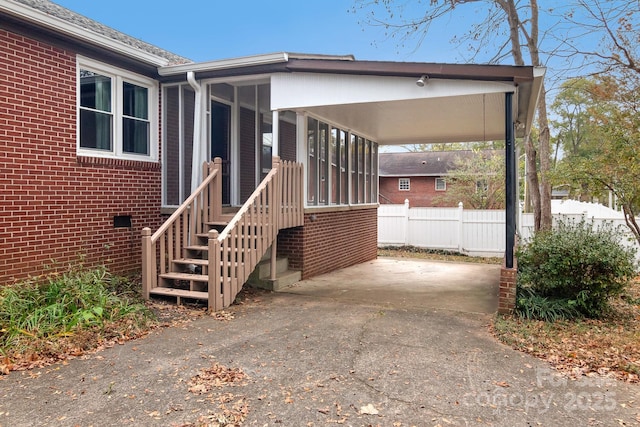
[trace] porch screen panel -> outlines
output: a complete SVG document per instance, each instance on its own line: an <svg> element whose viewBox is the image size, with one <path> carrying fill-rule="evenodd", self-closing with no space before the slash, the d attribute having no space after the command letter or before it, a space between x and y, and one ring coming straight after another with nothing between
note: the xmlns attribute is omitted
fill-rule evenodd
<svg viewBox="0 0 640 427"><path fill-rule="evenodd" d="M371 170L372 170L371 176L372 188L372 197L371 201L374 203L378 202L379 187L378 174L378 144L372 141L372 166Z"/></svg>
<svg viewBox="0 0 640 427"><path fill-rule="evenodd" d="M330 143L329 141L330 149L330 167L331 169L330 174L331 182L330 203L335 204L339 203L340 176L339 169L339 130L335 128L331 128Z"/></svg>
<svg viewBox="0 0 640 427"><path fill-rule="evenodd" d="M192 162L193 152L194 117L195 92L190 86L184 85L182 88L182 108L183 114L182 118L183 128L182 170L183 182L183 190L180 202L184 201L191 193Z"/></svg>
<svg viewBox="0 0 640 427"><path fill-rule="evenodd" d="M349 141L350 159L351 181L351 204L358 204L358 150L357 137L353 134L349 134Z"/></svg>
<svg viewBox="0 0 640 427"><path fill-rule="evenodd" d="M256 154L255 131L255 111L241 106L240 111L240 202L244 203L253 192L256 186Z"/></svg>
<svg viewBox="0 0 640 427"><path fill-rule="evenodd" d="M357 164L358 188L357 203L364 203L364 159L365 151L364 153L365 142L364 138L358 136L357 141L358 148L357 157L358 166Z"/></svg>
<svg viewBox="0 0 640 427"><path fill-rule="evenodd" d="M329 133L328 124L320 122L318 130L319 131L318 138L319 148L318 152L319 162L319 191L318 204L324 205L328 204L328 186L329 176L328 163L329 146L328 148Z"/></svg>
<svg viewBox="0 0 640 427"><path fill-rule="evenodd" d="M340 199L339 204L348 204L348 180L347 147L347 132L340 130L339 133L339 157L340 185L340 193L339 191Z"/></svg>
<svg viewBox="0 0 640 427"><path fill-rule="evenodd" d="M174 206L180 204L180 103L180 88L176 86L165 88L164 103L165 112L164 117L164 130L165 134L164 145L164 178L165 182L164 189L164 204Z"/></svg>
<svg viewBox="0 0 640 427"><path fill-rule="evenodd" d="M308 173L307 178L308 182L307 193L307 201L309 205L316 205L318 200L317 175L318 171L317 162L317 145L318 121L312 118L308 118L307 129L308 159L308 167L307 169Z"/></svg>
<svg viewBox="0 0 640 427"><path fill-rule="evenodd" d="M363 201L366 203L371 203L371 141L366 139L365 144L364 157L365 167L365 171L364 175L365 183L364 187L365 189L365 193Z"/></svg>

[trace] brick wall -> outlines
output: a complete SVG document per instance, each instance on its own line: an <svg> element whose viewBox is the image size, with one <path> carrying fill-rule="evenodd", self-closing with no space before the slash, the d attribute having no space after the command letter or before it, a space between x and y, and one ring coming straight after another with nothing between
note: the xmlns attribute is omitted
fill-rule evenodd
<svg viewBox="0 0 640 427"><path fill-rule="evenodd" d="M278 239L278 253L288 256L291 268L302 270L303 279L308 278L377 258L377 207L360 209L336 211L319 210L312 213L305 213L303 226L289 229L281 230Z"/></svg>
<svg viewBox="0 0 640 427"><path fill-rule="evenodd" d="M0 29L0 284L43 273L50 264L60 269L84 256L89 264L104 262L114 271L124 272L140 268L140 231L145 226L156 227L160 226L160 197L161 179L159 163L150 163L109 159L81 158L76 155L76 69L75 54ZM132 215L132 228L113 228L113 215Z"/></svg>
<svg viewBox="0 0 640 427"><path fill-rule="evenodd" d="M379 183L380 185L379 191L380 195L385 197L380 197L380 203L404 204L405 199L409 199L410 206L415 207L454 207L458 204L448 204L438 201L436 197L444 195L446 191L435 191L435 177L413 177L406 177L410 179L410 191L399 191L399 177L380 177Z"/></svg>

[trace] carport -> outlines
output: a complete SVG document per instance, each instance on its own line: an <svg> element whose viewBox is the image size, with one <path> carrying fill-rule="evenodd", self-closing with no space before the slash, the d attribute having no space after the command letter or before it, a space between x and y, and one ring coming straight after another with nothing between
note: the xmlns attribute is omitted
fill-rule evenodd
<svg viewBox="0 0 640 427"><path fill-rule="evenodd" d="M515 302L515 280L514 255L517 209L517 170L516 139L529 136L545 72L545 68L490 65L415 63L402 63L346 60L334 61L309 61L302 59L288 58L287 69L291 72L272 75L271 83L271 107L276 118L279 111L292 110L301 115L307 114L357 130L383 145L397 145L415 143L436 143L505 140L505 160L506 224L505 261L500 273L499 312L510 312ZM306 147L302 145L303 156L307 156Z"/></svg>
<svg viewBox="0 0 640 427"><path fill-rule="evenodd" d="M436 143L505 140L506 186L506 240L505 267L512 270L514 263L514 247L516 227L517 180L515 139L527 136L530 131L545 72L544 68L525 66L521 67L494 65L414 63L343 60L337 61L309 61L304 59L288 58L287 67L289 73L274 74L271 79L271 107L277 117L278 111L291 110L304 114L309 113L331 122L335 122L368 135L380 145L399 145L415 143Z"/></svg>

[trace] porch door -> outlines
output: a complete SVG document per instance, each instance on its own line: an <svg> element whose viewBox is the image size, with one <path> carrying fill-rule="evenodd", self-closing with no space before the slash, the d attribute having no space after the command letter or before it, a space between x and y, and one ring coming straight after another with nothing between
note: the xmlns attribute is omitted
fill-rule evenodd
<svg viewBox="0 0 640 427"><path fill-rule="evenodd" d="M219 156L222 160L222 201L223 205L230 205L230 164L231 114L231 106L217 101L211 101L211 129L210 133L211 151L211 159Z"/></svg>

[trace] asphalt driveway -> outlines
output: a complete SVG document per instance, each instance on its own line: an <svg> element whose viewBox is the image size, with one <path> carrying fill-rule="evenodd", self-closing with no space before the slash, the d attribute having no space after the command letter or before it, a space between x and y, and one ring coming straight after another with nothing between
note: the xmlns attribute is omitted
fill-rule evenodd
<svg viewBox="0 0 640 427"><path fill-rule="evenodd" d="M639 387L605 378L585 378L575 381L558 376L546 363L515 351L497 342L487 329L493 315L420 306L415 298L405 297L409 304L378 300L381 304L351 298L346 300L300 293L256 293L227 311L227 316L203 316L183 325L159 329L143 339L133 341L66 363L26 372L14 372L0 379L0 426L192 426L198 421L227 420L240 413L244 426L323 426L336 424L350 426L601 426L638 425L640 396ZM192 379L214 365L242 370L245 376L216 376L207 388Z"/></svg>

